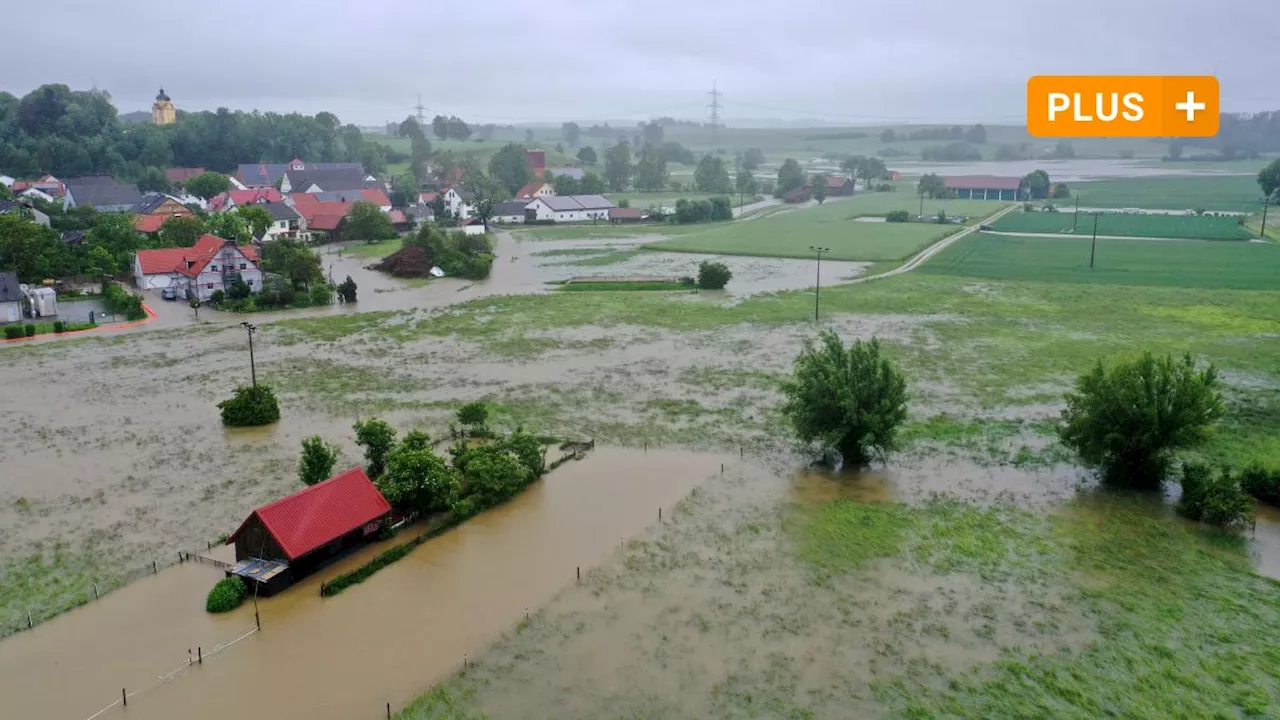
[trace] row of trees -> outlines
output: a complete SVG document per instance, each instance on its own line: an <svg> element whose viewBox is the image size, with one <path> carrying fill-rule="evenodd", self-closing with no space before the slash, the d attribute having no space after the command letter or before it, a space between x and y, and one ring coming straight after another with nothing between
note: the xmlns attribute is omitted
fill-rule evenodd
<svg viewBox="0 0 1280 720"><path fill-rule="evenodd" d="M935 140L961 140L977 144L982 144L986 142L987 138L985 127L981 124L976 124L968 128L957 125L946 127L932 127L899 131L891 128L883 130L879 137L880 142L885 144L902 141Z"/></svg>
<svg viewBox="0 0 1280 720"><path fill-rule="evenodd" d="M1088 467L1097 468L1106 485L1145 490L1159 489L1172 472L1176 452L1198 448L1226 412L1215 366L1198 367L1189 355L1176 360L1171 356L1159 359L1147 352L1140 357L1107 365L1101 361L1077 380L1073 391L1067 394L1059 431L1060 440ZM899 447L897 431L907 417L907 381L875 339L846 346L833 331L823 331L816 345L808 342L795 361L792 376L780 385L785 401L780 411L802 443L815 444L829 457L837 456L848 465L862 465ZM1280 490L1280 474L1254 468L1239 476L1227 471L1216 474L1204 465L1189 462L1180 469L1184 495L1178 510L1191 518L1225 526L1248 522L1253 512L1244 487L1264 497Z"/></svg>
<svg viewBox="0 0 1280 720"><path fill-rule="evenodd" d="M102 174L138 179L150 168L204 167L221 172L232 172L239 162L286 162L296 156L319 162L360 162L373 174L385 171L388 159L386 146L365 141L359 128L352 124L343 125L333 113L321 112L314 115L243 112L221 108L214 112L179 112L177 121L167 126L122 123L108 93L99 90L73 91L64 84L43 85L21 98L0 91L0 172L16 177L32 177L46 171L62 177Z"/></svg>

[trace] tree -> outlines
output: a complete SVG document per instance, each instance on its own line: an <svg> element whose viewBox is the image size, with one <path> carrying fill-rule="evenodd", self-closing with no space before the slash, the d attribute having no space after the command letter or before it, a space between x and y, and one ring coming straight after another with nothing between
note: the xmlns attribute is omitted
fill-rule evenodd
<svg viewBox="0 0 1280 720"><path fill-rule="evenodd" d="M186 184L187 191L199 198L207 200L227 191L231 184L227 177L215 172L205 172L188 180Z"/></svg>
<svg viewBox="0 0 1280 720"><path fill-rule="evenodd" d="M738 171L735 182L735 188L741 196L754 196L759 188L755 178L750 170L744 167Z"/></svg>
<svg viewBox="0 0 1280 720"><path fill-rule="evenodd" d="M332 476L334 467L338 458L338 449L326 443L318 434L304 439L301 444L302 450L298 468L299 478L303 484L309 486L314 485Z"/></svg>
<svg viewBox="0 0 1280 720"><path fill-rule="evenodd" d="M639 160L636 165L636 172L635 185L638 190L649 192L662 190L665 186L668 176L666 162L656 146L646 145L642 151Z"/></svg>
<svg viewBox="0 0 1280 720"><path fill-rule="evenodd" d="M1064 444L1073 449L1087 466L1100 468L1104 482L1140 489L1155 489L1160 487L1169 469L1172 451L1196 447L1205 440L1211 428L1224 412L1216 369L1212 364L1200 371L1189 354L1176 362L1171 355L1157 361L1149 351L1137 359L1121 361L1108 368L1099 360L1093 369L1078 379L1074 391L1066 395L1067 407L1062 413L1060 436Z"/></svg>
<svg viewBox="0 0 1280 720"><path fill-rule="evenodd" d="M886 144L895 142L898 139L895 130L891 128L888 128L881 132L879 138L881 143Z"/></svg>
<svg viewBox="0 0 1280 720"><path fill-rule="evenodd" d="M205 232L205 221L200 217L194 214L189 216L179 216L170 218L164 222L159 232L159 241L162 246L169 247L192 247Z"/></svg>
<svg viewBox="0 0 1280 720"><path fill-rule="evenodd" d="M1180 481L1182 493L1176 507L1178 513L1191 520L1221 527L1243 527L1254 521L1254 501L1242 488L1240 477L1232 474L1229 468L1224 468L1216 475L1206 463L1188 462L1183 465Z"/></svg>
<svg viewBox="0 0 1280 720"><path fill-rule="evenodd" d="M917 188L918 195L926 195L930 198L938 198L943 196L946 192L946 188L944 179L935 173L928 173L921 176Z"/></svg>
<svg viewBox="0 0 1280 720"><path fill-rule="evenodd" d="M1023 183L1031 197L1035 199L1043 199L1048 198L1051 190L1051 183L1049 175L1043 169L1038 169L1026 175L1023 179Z"/></svg>
<svg viewBox="0 0 1280 720"><path fill-rule="evenodd" d="M489 161L489 174L503 185L509 193L514 194L533 179L533 172L530 167L524 147L513 143L509 143L496 152Z"/></svg>
<svg viewBox="0 0 1280 720"><path fill-rule="evenodd" d="M12 193L8 187L4 185L0 184L0 200L12 200Z"/></svg>
<svg viewBox="0 0 1280 720"><path fill-rule="evenodd" d="M610 190L617 192L625 190L630 181L633 170L631 162L631 147L626 141L622 141L608 149L605 156L605 164L604 177Z"/></svg>
<svg viewBox="0 0 1280 720"><path fill-rule="evenodd" d="M221 420L226 427L244 427L268 425L277 422L280 417L278 401L271 388L265 385L259 385L255 387L247 386L237 387L232 398L220 402L217 406L220 410Z"/></svg>
<svg viewBox="0 0 1280 720"><path fill-rule="evenodd" d="M488 409L483 402L477 401L465 404L457 411L456 416L458 423L471 435L483 434L487 432Z"/></svg>
<svg viewBox="0 0 1280 720"><path fill-rule="evenodd" d="M136 185L139 191L144 193L153 192L167 192L169 189L169 184L162 170L156 167L146 167L138 177Z"/></svg>
<svg viewBox="0 0 1280 720"><path fill-rule="evenodd" d="M888 175L887 168L883 160L877 157L871 157L859 155L854 155L842 162L842 168L855 178L862 179L866 189L870 190L874 181L882 179Z"/></svg>
<svg viewBox="0 0 1280 720"><path fill-rule="evenodd" d="M733 191L733 184L723 159L716 155L706 154L699 162L694 175L694 183L697 190L708 193L729 193Z"/></svg>
<svg viewBox="0 0 1280 720"><path fill-rule="evenodd" d="M468 124L461 119L455 116L450 116L447 126L448 130L448 137L455 140L464 141L468 139L472 133Z"/></svg>
<svg viewBox="0 0 1280 720"><path fill-rule="evenodd" d="M806 175L797 161L791 158L787 158L779 169L775 189L775 195L780 196L790 191L804 187L806 180Z"/></svg>
<svg viewBox="0 0 1280 720"><path fill-rule="evenodd" d="M571 195L584 194L581 188L581 181L574 177L566 174L558 175L549 172L544 175L546 181L551 183L558 195Z"/></svg>
<svg viewBox="0 0 1280 720"><path fill-rule="evenodd" d="M346 217L343 235L345 239L362 241L368 243L373 243L381 240L396 237L396 230L385 213L377 206L365 201L357 201L352 206Z"/></svg>
<svg viewBox="0 0 1280 720"><path fill-rule="evenodd" d="M324 275L320 259L304 242L290 238L279 238L271 242L264 244L262 250L262 266L265 271L281 276L289 283L290 288L309 290L313 284L324 282Z"/></svg>
<svg viewBox="0 0 1280 720"><path fill-rule="evenodd" d="M751 171L756 170L764 161L764 156L762 152L759 148L752 147L747 149L743 155L742 168Z"/></svg>
<svg viewBox="0 0 1280 720"><path fill-rule="evenodd" d="M606 186L603 178L592 172L587 172L579 182L580 192L583 194L603 194L606 190Z"/></svg>
<svg viewBox="0 0 1280 720"><path fill-rule="evenodd" d="M827 178L827 174L817 174L812 177L811 182L813 199L820 205L824 202L828 195Z"/></svg>
<svg viewBox="0 0 1280 720"><path fill-rule="evenodd" d="M663 144L665 134L664 127L660 122L656 121L644 122L639 124L642 133L643 145L646 147L651 147L656 149Z"/></svg>
<svg viewBox="0 0 1280 720"><path fill-rule="evenodd" d="M273 222L269 213L264 209L256 204L237 206L236 211L244 220L252 236L256 238L262 238Z"/></svg>
<svg viewBox="0 0 1280 720"><path fill-rule="evenodd" d="M562 123L561 131L564 141L571 146L576 147L580 141L581 129L579 125L575 122L570 122Z"/></svg>
<svg viewBox="0 0 1280 720"><path fill-rule="evenodd" d="M1280 158L1271 162L1260 171L1257 176L1257 181L1261 189L1264 196L1270 198L1275 196L1280 189Z"/></svg>
<svg viewBox="0 0 1280 720"><path fill-rule="evenodd" d="M457 475L427 444L413 440L415 433L410 432L399 446L389 454L385 473L377 482L380 492L396 507L425 514L449 509L457 499L461 489ZM426 437L424 433L416 433L421 439Z"/></svg>
<svg viewBox="0 0 1280 720"><path fill-rule="evenodd" d="M501 442L503 448L513 454L528 471L533 479L540 477L545 473L545 458L544 454L545 446L537 437L525 431L520 427Z"/></svg>
<svg viewBox="0 0 1280 720"><path fill-rule="evenodd" d="M596 152L594 148L590 146L584 146L578 151L577 156L578 160L584 164L596 164L598 160Z"/></svg>
<svg viewBox="0 0 1280 720"><path fill-rule="evenodd" d="M477 447L466 454L463 464L463 473L472 492L480 506L491 506L512 497L532 481L531 471L521 463L519 458L503 447L496 445Z"/></svg>
<svg viewBox="0 0 1280 720"><path fill-rule="evenodd" d="M697 282L700 289L723 289L732 277L732 272L725 263L714 261L703 261L699 267Z"/></svg>
<svg viewBox="0 0 1280 720"><path fill-rule="evenodd" d="M896 448L896 431L907 416L906 381L891 360L882 356L880 343L874 337L869 343L857 340L847 348L833 331L822 331L817 347L809 341L795 361L793 375L782 383L781 389L785 399L781 412L801 441L807 443L817 442L825 453L838 453L846 465L858 466L867 464L873 452L882 456Z"/></svg>
<svg viewBox="0 0 1280 720"><path fill-rule="evenodd" d="M377 418L373 418L363 421L357 421L353 426L356 436L356 443L363 448L369 476L376 479L384 473L388 456L394 446L396 430L385 421Z"/></svg>
<svg viewBox="0 0 1280 720"><path fill-rule="evenodd" d="M338 292L344 303L353 303L357 301L357 285L349 274L344 281L338 287Z"/></svg>
<svg viewBox="0 0 1280 720"><path fill-rule="evenodd" d="M981 144L986 143L987 135L985 128L982 124L976 124L964 132L964 139L970 143Z"/></svg>
<svg viewBox="0 0 1280 720"><path fill-rule="evenodd" d="M449 134L449 122L447 118L442 115L436 115L432 120L432 130L434 135L441 140L448 138Z"/></svg>
<svg viewBox="0 0 1280 720"><path fill-rule="evenodd" d="M231 240L239 244L247 244L251 237L248 225L245 221L243 216L235 212L222 212L210 215L206 220L206 229L208 233L227 240Z"/></svg>
<svg viewBox="0 0 1280 720"><path fill-rule="evenodd" d="M1070 140L1065 139L1061 139L1056 144L1051 157L1062 159L1074 157L1074 150L1073 145Z"/></svg>

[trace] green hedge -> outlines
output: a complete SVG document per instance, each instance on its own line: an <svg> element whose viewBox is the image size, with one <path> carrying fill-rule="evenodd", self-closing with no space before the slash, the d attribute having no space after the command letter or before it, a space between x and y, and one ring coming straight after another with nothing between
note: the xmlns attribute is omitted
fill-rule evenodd
<svg viewBox="0 0 1280 720"><path fill-rule="evenodd" d="M24 337L24 328L16 325L9 325L4 328L5 338L8 339L16 339Z"/></svg>
<svg viewBox="0 0 1280 720"><path fill-rule="evenodd" d="M369 562L353 571L345 573L322 585L321 595L325 597L336 595L351 586L359 584L380 570L404 557L424 542L441 534L457 525L462 520L451 515L446 521L409 541L381 553Z"/></svg>
<svg viewBox="0 0 1280 720"><path fill-rule="evenodd" d="M1254 465L1245 469L1240 475L1240 483L1244 491L1261 502L1280 507L1280 469L1269 470L1260 465Z"/></svg>
<svg viewBox="0 0 1280 720"><path fill-rule="evenodd" d="M211 613L219 613L231 611L240 605L247 596L247 589L243 581L238 577L228 577L217 582L208 594L206 602L206 610Z"/></svg>
<svg viewBox="0 0 1280 720"><path fill-rule="evenodd" d="M280 420L280 411L277 399L270 387L263 385L255 387L242 386L237 388L233 397L219 403L218 406L221 411L221 418L224 425L234 427L258 426L271 424Z"/></svg>

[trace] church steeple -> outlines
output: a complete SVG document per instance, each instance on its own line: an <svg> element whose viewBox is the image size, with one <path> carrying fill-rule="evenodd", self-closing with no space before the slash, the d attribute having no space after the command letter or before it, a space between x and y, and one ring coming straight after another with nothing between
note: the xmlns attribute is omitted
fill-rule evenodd
<svg viewBox="0 0 1280 720"><path fill-rule="evenodd" d="M153 123L157 125L165 125L173 123L176 119L176 109L171 100L161 86L152 109L153 117Z"/></svg>

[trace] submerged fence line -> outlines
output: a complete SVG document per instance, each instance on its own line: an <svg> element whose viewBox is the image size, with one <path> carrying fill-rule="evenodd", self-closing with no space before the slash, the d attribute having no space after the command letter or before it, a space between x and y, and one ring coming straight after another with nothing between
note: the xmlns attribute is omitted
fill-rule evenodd
<svg viewBox="0 0 1280 720"><path fill-rule="evenodd" d="M189 669L194 665L201 665L219 653L237 643L259 632L258 627L251 627L241 635L232 640L222 643L208 652L203 652L203 648L197 648L198 654L195 658L191 657L189 648L187 661L176 668L159 676L156 680L141 689L129 693L126 687L121 687L121 697L86 718L86 720L95 720L116 707L127 707L129 699L137 697L170 680Z"/></svg>
<svg viewBox="0 0 1280 720"><path fill-rule="evenodd" d="M155 575L161 570L190 561L202 562L224 570L231 568L228 564L182 550L172 555L172 560L165 562L155 559L146 564L107 578L91 581L83 589L81 594L71 596L65 603L45 606L32 605L23 607L17 617L6 618L0 622L0 639L32 628L64 613L99 599L144 577ZM0 573L1 581L7 573ZM167 552L164 557L171 557Z"/></svg>

